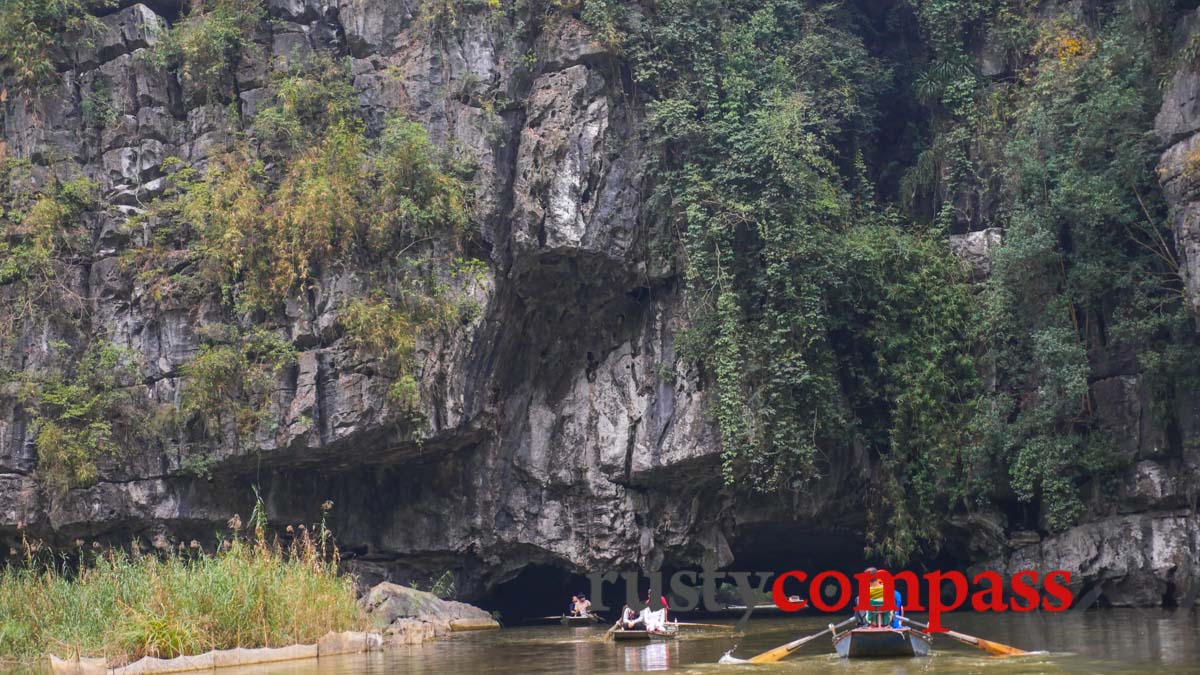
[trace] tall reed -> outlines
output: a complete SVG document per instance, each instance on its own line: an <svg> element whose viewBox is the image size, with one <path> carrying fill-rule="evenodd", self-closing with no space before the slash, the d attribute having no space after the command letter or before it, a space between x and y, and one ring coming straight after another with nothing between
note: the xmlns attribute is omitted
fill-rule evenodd
<svg viewBox="0 0 1200 675"><path fill-rule="evenodd" d="M338 573L338 554L322 521L315 533L303 526L289 528L290 542L284 546L277 538L268 539L260 502L251 519L250 532L242 534L238 517L230 520L234 535L222 541L214 552L204 552L197 541L169 553L142 553L135 543L130 552L79 550L76 556L51 558L38 552L38 546L25 541L23 562L0 571L0 658L27 661L47 653L106 657L112 662L132 661L145 655L168 657L222 648L272 646L314 642L326 632L364 627L367 620L357 605L353 577Z"/></svg>

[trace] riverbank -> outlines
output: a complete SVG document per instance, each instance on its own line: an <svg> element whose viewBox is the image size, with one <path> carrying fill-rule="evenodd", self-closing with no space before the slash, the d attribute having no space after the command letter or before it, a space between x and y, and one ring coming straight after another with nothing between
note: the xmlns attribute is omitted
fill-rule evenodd
<svg viewBox="0 0 1200 675"><path fill-rule="evenodd" d="M0 573L0 659L27 664L53 654L62 658L81 656L104 659L111 668L148 657L167 659L219 649L278 647L315 643L328 633L366 629L370 618L358 603L354 578L338 573L336 553L323 530L314 535L299 527L288 544L268 542L261 528L249 536L238 536L236 526L233 534L207 553L198 542L171 551L95 551L81 546L70 555L41 553L37 544L26 544L21 565L10 565Z"/></svg>
<svg viewBox="0 0 1200 675"><path fill-rule="evenodd" d="M499 628L489 613L465 603L443 600L434 594L390 583L380 583L360 598L354 577L339 570L339 554L323 522L311 530L303 526L287 527L287 543L266 536L260 508L254 514L252 533L243 533L239 517L229 520L230 534L207 552L198 542L144 551L135 542L129 550L100 550L79 544L74 552L52 552L26 540L21 551L10 551L10 564L0 572L0 666L48 665L54 672L179 672L381 650L386 645L413 645L458 631Z"/></svg>

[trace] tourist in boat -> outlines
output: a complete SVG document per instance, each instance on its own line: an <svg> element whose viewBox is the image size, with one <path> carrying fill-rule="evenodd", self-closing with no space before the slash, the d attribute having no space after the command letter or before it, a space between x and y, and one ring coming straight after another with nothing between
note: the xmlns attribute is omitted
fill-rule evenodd
<svg viewBox="0 0 1200 675"><path fill-rule="evenodd" d="M579 594L576 598L574 607L578 616L590 616L591 605L590 600L587 599L585 595Z"/></svg>
<svg viewBox="0 0 1200 675"><path fill-rule="evenodd" d="M579 595L573 595L570 602L569 609L569 616L579 616Z"/></svg>
<svg viewBox="0 0 1200 675"><path fill-rule="evenodd" d="M621 615L621 626L623 630L633 630L639 623L643 623L643 618L637 613L627 604L623 608Z"/></svg>
<svg viewBox="0 0 1200 675"><path fill-rule="evenodd" d="M660 596L660 601L661 605L660 609L656 610L651 607L651 597L648 593L646 600L646 606L642 612L642 619L646 626L646 630L650 632L662 632L667 622L668 605L665 596Z"/></svg>
<svg viewBox="0 0 1200 675"><path fill-rule="evenodd" d="M889 625L893 628L901 628L901 622L899 617L903 615L903 605L901 593L898 589L894 589L894 595L895 611L855 611L861 625ZM873 578L869 587L869 604L874 607L882 607L884 603L884 595L885 589L882 579ZM877 568L869 567L864 572L869 575L873 575L878 572ZM859 606L857 595L855 601L855 606Z"/></svg>

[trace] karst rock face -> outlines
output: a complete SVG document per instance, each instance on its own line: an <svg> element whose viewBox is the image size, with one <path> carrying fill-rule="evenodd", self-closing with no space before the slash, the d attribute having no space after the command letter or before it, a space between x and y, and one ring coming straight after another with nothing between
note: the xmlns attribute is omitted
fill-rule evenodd
<svg viewBox="0 0 1200 675"><path fill-rule="evenodd" d="M621 58L568 14L547 22L529 40L517 39L511 21L482 7L458 12L452 30L433 30L416 0L269 0L269 13L236 70L234 102L210 102L144 58L179 12L175 2L119 3L92 44L63 44L60 83L36 100L11 95L3 104L4 153L32 161L35 180L69 168L98 182L107 208L89 216L92 248L72 264L71 289L89 311L87 330L135 353L139 388L155 404L179 400L183 366L197 353L204 327L222 319L217 304L161 304L121 255L148 235L123 225L166 189L164 160L172 156L200 169L225 145L234 114L251 121L263 99L270 69L319 49L348 55L360 110L370 132L395 112L420 122L434 143L472 164L473 224L487 271L464 290L480 308L473 318L418 346L423 413L418 423L399 422L378 375L363 367L335 328L338 310L368 290L355 268L326 269L306 299L288 304L283 327L298 352L297 363L280 375L269 416L250 444L232 440L207 450L203 473L189 449L152 446L102 460L96 484L61 492L40 482L29 416L14 391L0 391L0 537L10 546L26 536L69 548L78 540L120 543L135 538L160 546L211 540L235 512L247 517L258 485L273 526L318 520L324 500L335 503L327 518L350 562L366 580L407 581L454 569L464 597L478 597L533 564L581 572L622 568L735 563L735 551L758 545L778 550L793 532L797 557L822 544L822 533L861 531L861 487L872 471L863 453L849 447L832 454L828 474L801 497L785 502L731 497L722 489L719 434L706 408L704 373L680 357L677 341L687 321L683 276L655 246L662 215L651 211L644 101L638 101ZM1000 523L963 525L964 563L1011 549L1013 566L1026 560L1050 568L1073 565L1090 579L1123 584L1119 602L1156 605L1168 588L1185 588L1200 576L1200 544L1194 512L1196 487L1171 479L1182 464L1194 465L1197 434L1197 411L1177 410L1176 441L1145 408L1136 365L1114 357L1093 386L1096 399L1135 464L1120 494L1075 531L1021 548ZM1200 126L1200 74L1184 67L1169 85L1156 129L1171 146L1163 156L1163 184L1178 208L1177 235L1195 287L1200 234L1192 233L1200 200L1179 178ZM43 367L52 343L69 337L50 319L25 325L18 353L3 355L6 367L25 372ZM111 83L112 119L98 127L86 121L80 89L99 76ZM986 250L1003 236L989 229L955 244L986 275ZM1139 536L1123 540L1095 529L1110 521ZM1099 565L1093 548L1121 564Z"/></svg>

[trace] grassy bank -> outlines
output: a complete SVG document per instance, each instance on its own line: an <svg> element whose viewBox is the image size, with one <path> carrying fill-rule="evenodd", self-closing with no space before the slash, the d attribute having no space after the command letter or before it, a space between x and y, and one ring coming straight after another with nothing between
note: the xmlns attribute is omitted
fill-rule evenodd
<svg viewBox="0 0 1200 675"><path fill-rule="evenodd" d="M0 659L27 661L47 654L105 656L111 661L132 661L145 655L170 657L215 649L313 643L324 633L364 627L366 620L357 606L353 579L336 571L336 551L324 547L325 538L300 527L290 545L268 542L260 525L253 534L223 540L215 554L204 552L196 543L168 555L118 552L90 553L80 551L85 564L51 563L38 557L35 546L26 546L24 565L7 567L0 575Z"/></svg>

